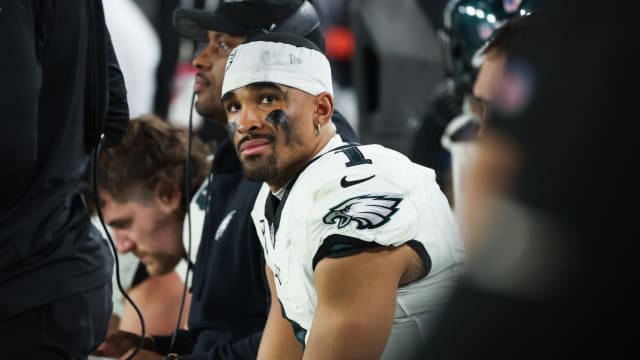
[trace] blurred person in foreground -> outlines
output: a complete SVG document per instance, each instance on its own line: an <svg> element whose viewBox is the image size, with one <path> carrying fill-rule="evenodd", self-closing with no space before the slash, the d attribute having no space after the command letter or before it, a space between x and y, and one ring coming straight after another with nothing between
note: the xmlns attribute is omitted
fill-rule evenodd
<svg viewBox="0 0 640 360"><path fill-rule="evenodd" d="M472 61L478 69L471 91L467 96L474 105L470 107L468 117L472 117L480 125L478 136L482 136L482 133L487 126L492 107L499 96L518 96L517 89L510 89L502 95L497 90L503 79L506 64L513 51L527 38L538 16L537 12L545 10L539 10L531 14L518 17L509 20L494 32L487 42L477 50ZM477 225L487 213L474 208L473 216L467 216L464 227L468 234L464 237L470 240L467 243L468 250L472 251L474 244L472 240ZM469 171L474 167L473 157L466 166L463 182L474 182L478 184L483 177L478 177ZM505 185L503 181L499 181L491 187L499 188ZM477 138L472 146L476 147L479 143ZM476 199L467 200L467 205ZM465 216L465 212L459 212L460 216ZM463 192L470 190L468 185ZM495 181L501 178L496 176Z"/></svg>
<svg viewBox="0 0 640 360"><path fill-rule="evenodd" d="M105 337L112 308L111 278L113 261L107 244L92 223L82 193L89 187L87 175L92 154L104 134L102 145L106 147L116 145L124 133L129 120L125 86L104 20L101 0L56 1L1 0L0 5L0 46L3 50L0 72L0 156L3 166L0 187L0 342L4 359L86 359Z"/></svg>
<svg viewBox="0 0 640 360"><path fill-rule="evenodd" d="M325 358L330 359L414 359L418 354L420 345L457 278L463 249L452 214L445 197L436 184L433 170L417 165L398 152L376 145L361 145L344 142L332 122L333 104L331 71L328 59L314 44L296 34L270 33L256 36L233 50L227 63L222 91L222 99L243 171L249 179L264 182L256 200L252 215L266 261L266 271L272 295L271 307L258 354L259 359Z"/></svg>
<svg viewBox="0 0 640 360"><path fill-rule="evenodd" d="M443 12L442 28L438 31L445 70L445 79L430 96L428 110L413 140L413 148L410 156L413 161L436 170L437 181L447 196L459 223L466 203L465 183L468 173L469 165L475 155L476 141L482 124L476 110L478 106L476 99L473 95L473 86L479 71L478 64L473 62L475 53L506 23L537 10L544 4L544 0L505 1L501 0L449 0Z"/></svg>
<svg viewBox="0 0 640 360"><path fill-rule="evenodd" d="M491 112L481 140L470 183L468 217L484 216L469 221L473 226L465 230L465 240L474 244L464 274L438 324L427 339L423 358L452 359L528 359L597 356L622 359L635 350L629 317L634 306L629 296L631 286L623 275L633 273L631 244L638 235L630 236L631 210L623 204L611 206L630 194L624 181L633 131L626 115L635 111L635 99L619 91L622 79L636 83L639 79L629 71L637 66L624 50L637 51L637 43L622 42L618 34L632 33L635 15L615 9L577 1L566 1L551 5L538 15L508 57L492 89Z"/></svg>
<svg viewBox="0 0 640 360"><path fill-rule="evenodd" d="M170 339L156 336L137 357L156 358L171 351L186 359L222 358L227 359L255 359L270 305L269 289L264 271L264 260L256 231L249 216L261 183L244 178L239 160L232 143L227 136L217 143L210 174L201 187L206 197L198 204L204 206L202 237L198 248L192 251L197 254L193 272L188 331L178 331L174 346L170 348ZM223 1L214 11L190 9L177 9L174 15L176 30L183 37L208 45L194 57L193 64L198 70L194 90L196 97L195 109L201 115L227 133L227 119L220 97L225 65L230 52L252 33L291 31L306 37L322 48L324 41L315 9L307 0L248 0L244 1ZM120 356L136 345L137 338L128 333L122 333L110 339L102 349L105 355ZM335 121L345 139L358 141L354 131L340 114L334 113Z"/></svg>

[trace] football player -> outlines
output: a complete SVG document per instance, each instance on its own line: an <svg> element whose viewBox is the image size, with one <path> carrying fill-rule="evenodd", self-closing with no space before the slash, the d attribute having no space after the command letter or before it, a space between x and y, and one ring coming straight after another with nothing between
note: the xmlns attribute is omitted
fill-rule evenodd
<svg viewBox="0 0 640 360"><path fill-rule="evenodd" d="M265 182L257 198L252 215L264 252L271 291L279 301L273 300L257 358L304 358L411 359L416 357L430 324L437 315L460 271L463 248L448 202L436 183L434 170L413 163L402 154L378 145L361 145L343 142L330 119L334 109L330 64L324 54L310 41L293 34L273 33L257 36L233 50L227 62L222 97L236 148L245 174L249 179Z"/></svg>

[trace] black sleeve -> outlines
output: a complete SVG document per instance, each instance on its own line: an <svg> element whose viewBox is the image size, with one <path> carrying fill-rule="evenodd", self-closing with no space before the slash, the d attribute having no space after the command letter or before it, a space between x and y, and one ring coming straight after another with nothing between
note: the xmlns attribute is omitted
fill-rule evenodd
<svg viewBox="0 0 640 360"><path fill-rule="evenodd" d="M7 3L0 1L0 9L4 8L0 14L7 14L0 19L0 46L3 50L0 71L0 140L0 154L3 161L3 174L23 173L19 169L27 164L36 157L37 121L38 117L39 91L42 81L42 73L37 55L36 35L34 31L34 22L29 1L11 1Z"/></svg>
<svg viewBox="0 0 640 360"><path fill-rule="evenodd" d="M363 241L359 239L342 235L331 235L325 239L312 260L312 267L314 271L317 264L326 257L333 258L340 258L354 255L372 248L383 247L383 245L373 242Z"/></svg>
<svg viewBox="0 0 640 360"><path fill-rule="evenodd" d="M258 332L234 342L224 343L218 343L211 348L206 352L196 353L185 356L180 356L180 359L187 360L236 360L241 359L252 360L257 358L257 353L262 334L262 332Z"/></svg>
<svg viewBox="0 0 640 360"><path fill-rule="evenodd" d="M154 351L160 354L168 354L169 350L176 353L181 354L188 354L192 352L195 343L195 339L194 334L187 330L180 330L176 335L175 343L174 343L173 347L170 349L169 348L171 344L172 335L164 336L159 336L153 335L155 343L155 347Z"/></svg>
<svg viewBox="0 0 640 360"><path fill-rule="evenodd" d="M117 145L125 134L129 120L129 113L124 80L111 40L106 24L101 0L85 2L89 29L93 34L93 39L90 39L87 49L87 72L85 110L85 134L87 150L91 150L96 147L100 134L104 134L104 147L111 147Z"/></svg>
<svg viewBox="0 0 640 360"><path fill-rule="evenodd" d="M187 331L180 331L177 336L174 346L170 351L180 354L179 358L185 360L221 360L256 359L258 349L262 334L262 332L258 332L234 342L219 342L205 352L191 353L193 350L193 338L191 333ZM155 337L156 343L156 352L163 354L168 354L171 336L162 336L160 337Z"/></svg>
<svg viewBox="0 0 640 360"><path fill-rule="evenodd" d="M118 144L126 132L129 120L129 112L127 100L127 93L123 75L120 68L110 37L107 30L108 62L108 70L109 98L105 122L103 130L105 137L105 147L110 147Z"/></svg>
<svg viewBox="0 0 640 360"><path fill-rule="evenodd" d="M38 114L40 94L39 90L42 85L42 70L39 63L38 54L42 48L35 29L33 9L30 1L18 0L14 1L0 1L0 46L2 53L0 71L0 158L3 168L3 175L0 179L0 217L13 206L24 191L24 185L29 183L35 170L38 146L37 139Z"/></svg>
<svg viewBox="0 0 640 360"><path fill-rule="evenodd" d="M330 235L325 239L312 260L312 267L314 270L319 261L325 258L340 258L354 255L373 248L386 247L375 242L370 242L347 236L341 235ZM430 272L432 264L430 257L423 244L415 240L410 240L405 243L413 249L418 255L422 261L425 267L425 276Z"/></svg>

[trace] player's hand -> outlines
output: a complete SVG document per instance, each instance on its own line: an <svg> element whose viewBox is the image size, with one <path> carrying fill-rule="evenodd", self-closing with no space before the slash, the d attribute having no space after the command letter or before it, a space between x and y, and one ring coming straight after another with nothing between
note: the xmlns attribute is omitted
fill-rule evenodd
<svg viewBox="0 0 640 360"><path fill-rule="evenodd" d="M118 330L106 338L105 340L97 349L93 354L97 356L104 356L118 358L123 356L123 355L137 346L141 339L140 335L124 331Z"/></svg>

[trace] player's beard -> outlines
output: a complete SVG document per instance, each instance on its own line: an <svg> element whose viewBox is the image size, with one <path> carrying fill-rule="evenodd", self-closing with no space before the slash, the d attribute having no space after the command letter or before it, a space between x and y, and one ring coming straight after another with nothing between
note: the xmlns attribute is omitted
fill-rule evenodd
<svg viewBox="0 0 640 360"><path fill-rule="evenodd" d="M226 114L223 108L218 106L213 105L205 101L206 100L197 99L195 106L196 112L201 116L207 120L205 121L210 121L215 124L222 126L227 126L227 119Z"/></svg>
<svg viewBox="0 0 640 360"><path fill-rule="evenodd" d="M247 178L253 181L267 182L270 180L275 178L278 174L276 154L274 150L266 159L261 161L260 157L253 158L249 157L244 161L242 162L243 172Z"/></svg>
<svg viewBox="0 0 640 360"><path fill-rule="evenodd" d="M149 275L154 276L159 276L164 275L168 273L174 269L178 263L180 261L181 257L173 255L166 255L154 254L151 262L145 265L147 271Z"/></svg>

